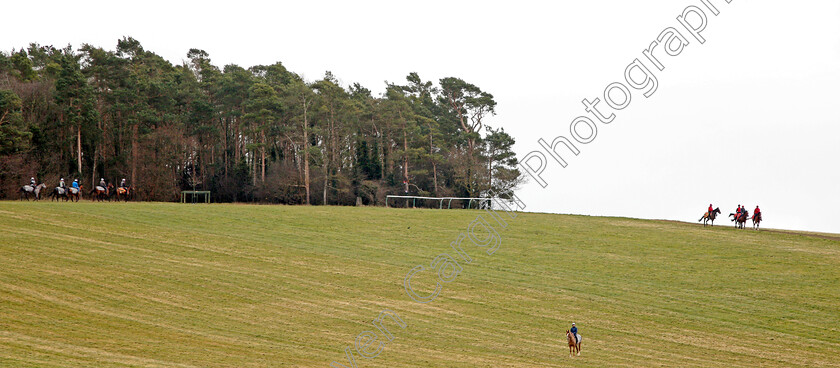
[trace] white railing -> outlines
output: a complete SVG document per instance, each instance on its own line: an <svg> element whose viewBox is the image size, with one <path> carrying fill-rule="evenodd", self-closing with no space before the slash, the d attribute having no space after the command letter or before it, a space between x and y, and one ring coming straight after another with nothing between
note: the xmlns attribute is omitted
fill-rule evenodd
<svg viewBox="0 0 840 368"><path fill-rule="evenodd" d="M397 198L412 199L412 207L416 207L416 199L431 200L440 200L439 209L443 209L442 208L444 201L448 201L447 209L451 208L451 204L452 200L469 200L467 208L471 208L472 201L475 201L480 203L483 201L489 201L492 205L492 201L497 200L496 198L479 198L457 197L432 197L416 196L394 195L387 195L385 205L387 207L389 206L388 201L391 198Z"/></svg>

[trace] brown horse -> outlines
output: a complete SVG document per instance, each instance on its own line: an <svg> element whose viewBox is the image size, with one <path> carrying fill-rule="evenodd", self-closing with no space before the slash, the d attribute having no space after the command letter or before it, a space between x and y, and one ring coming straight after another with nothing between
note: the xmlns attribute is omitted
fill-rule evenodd
<svg viewBox="0 0 840 368"><path fill-rule="evenodd" d="M83 188L83 186L81 186L77 189L72 187L68 189L67 195L69 199L71 202L75 200L77 203L80 199L80 198Z"/></svg>
<svg viewBox="0 0 840 368"><path fill-rule="evenodd" d="M131 187L120 187L116 188L116 200L118 201L121 199L127 202L130 198L133 193L133 188Z"/></svg>
<svg viewBox="0 0 840 368"><path fill-rule="evenodd" d="M90 192L91 200L97 200L99 201L106 200L110 201L110 195L113 190L113 185L108 183L107 187L97 186Z"/></svg>
<svg viewBox="0 0 840 368"><path fill-rule="evenodd" d="M745 223L749 217L748 212L749 211L743 211L739 214L731 213L729 216L734 218L730 221L735 221L735 227L738 228L743 229Z"/></svg>
<svg viewBox="0 0 840 368"><path fill-rule="evenodd" d="M762 216L760 212L758 213L753 215L751 219L752 219L753 225L753 229L755 230L759 230L759 226L761 221L762 221Z"/></svg>
<svg viewBox="0 0 840 368"><path fill-rule="evenodd" d="M707 224L710 220L712 227L717 214L720 214L721 212L719 208L715 208L711 213L707 211L698 221L703 221L704 226L705 228Z"/></svg>
<svg viewBox="0 0 840 368"><path fill-rule="evenodd" d="M573 355L573 352L576 352L577 356L580 356L582 337L576 342L576 340L569 330L567 330L566 333L567 338L570 351L570 357L574 356ZM580 336L579 333L578 336Z"/></svg>

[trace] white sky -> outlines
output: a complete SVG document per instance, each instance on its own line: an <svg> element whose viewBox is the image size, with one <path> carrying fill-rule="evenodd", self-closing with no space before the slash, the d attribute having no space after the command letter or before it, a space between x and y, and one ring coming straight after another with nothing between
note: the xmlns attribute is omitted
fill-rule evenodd
<svg viewBox="0 0 840 368"><path fill-rule="evenodd" d="M245 67L282 61L287 68L313 80L330 70L345 84L358 82L378 93L384 90L384 80L400 82L414 70L426 81L448 76L460 77L495 95L499 108L490 125L503 127L516 138L519 156L540 148L536 140L568 134L570 120L585 113L580 100L598 98L609 83L623 80L623 70L668 26L679 27L676 18L688 4L701 6L701 0L664 1L593 0L561 2L426 1L422 2L369 1L225 2L193 1L91 2L40 1L35 12L29 2L6 3L0 29L0 49L22 48L30 42L60 46L88 43L114 50L118 37L131 36L153 51L178 64L192 47L206 50L216 65L235 63ZM545 190L532 181L518 192L531 211L671 219L695 222L711 201L728 215L741 202L751 210L760 203L768 227L840 232L840 169L840 114L837 109L840 91L840 2L833 0L787 1L713 0L721 15L710 16L702 45L689 36L690 43L679 57L662 57L667 69L655 73L660 87L649 99L636 92L628 108L616 113L616 121L609 125L598 124L598 137L588 145L578 144L581 156L568 158L569 166L563 169L551 161L543 176L549 184Z"/></svg>

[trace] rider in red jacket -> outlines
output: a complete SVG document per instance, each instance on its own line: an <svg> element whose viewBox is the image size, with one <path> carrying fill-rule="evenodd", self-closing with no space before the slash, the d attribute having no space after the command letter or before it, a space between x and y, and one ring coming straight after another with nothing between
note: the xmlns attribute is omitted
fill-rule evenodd
<svg viewBox="0 0 840 368"><path fill-rule="evenodd" d="M711 203L708 208L708 212L710 215L713 211L713 207Z"/></svg>

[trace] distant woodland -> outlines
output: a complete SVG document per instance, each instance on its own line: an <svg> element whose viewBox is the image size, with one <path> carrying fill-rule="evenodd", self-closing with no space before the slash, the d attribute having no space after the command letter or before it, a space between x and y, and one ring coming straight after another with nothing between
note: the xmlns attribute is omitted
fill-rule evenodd
<svg viewBox="0 0 840 368"><path fill-rule="evenodd" d="M17 198L19 188L33 177L53 188L62 177L69 183L78 178L86 190L103 178L116 185L123 177L135 188L138 200L174 201L182 190L211 190L214 201L328 205L353 205L359 197L365 205L382 205L386 194L475 197L508 192L521 182L513 147L514 139L501 128L486 125L487 118L495 114L496 102L492 94L455 76L429 82L410 72L402 83L386 83L384 94L377 96L360 84L341 85L329 71L320 80L308 81L278 63L245 68L237 65L215 66L205 50L190 49L183 65L175 65L145 48L135 39L123 37L112 51L86 44L77 49L32 44L24 49L0 52L0 198Z"/></svg>

